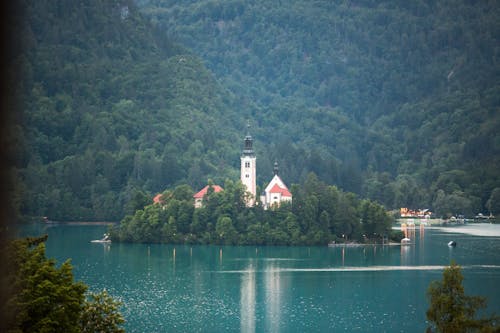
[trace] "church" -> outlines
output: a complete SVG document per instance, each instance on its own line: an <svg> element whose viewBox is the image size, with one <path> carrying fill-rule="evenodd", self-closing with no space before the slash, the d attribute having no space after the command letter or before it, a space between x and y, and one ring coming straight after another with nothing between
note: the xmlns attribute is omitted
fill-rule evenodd
<svg viewBox="0 0 500 333"><path fill-rule="evenodd" d="M256 189L256 156L253 147L253 139L248 132L244 140L244 145L240 160L241 160L240 177L242 183L246 188L248 193L250 194L246 205L250 207L255 205L257 196ZM283 202L292 202L292 195L278 174L278 165L275 161L274 168L274 176L269 183L263 192L260 197L260 201L264 209L268 209L274 207L278 207Z"/></svg>
<svg viewBox="0 0 500 333"><path fill-rule="evenodd" d="M272 207L277 207L283 202L292 202L292 195L285 184L281 179L278 174L278 164L276 161L274 164L274 176L261 195L260 200L265 210Z"/></svg>
<svg viewBox="0 0 500 333"><path fill-rule="evenodd" d="M253 149L253 138L248 132L244 139L244 145L240 159L241 163L240 172L240 177L241 183L245 186L247 194L248 194L246 203L247 207L254 207L257 203L256 168L256 155ZM260 196L260 203L265 210L274 207L279 207L282 202L292 202L292 195L287 187L278 174L278 165L276 161L274 164L274 176ZM208 185L197 193L193 195L195 208L199 208L203 206L204 197L207 195L209 186ZM213 185L214 192L219 192L224 190L219 185ZM250 128L248 124L246 128Z"/></svg>

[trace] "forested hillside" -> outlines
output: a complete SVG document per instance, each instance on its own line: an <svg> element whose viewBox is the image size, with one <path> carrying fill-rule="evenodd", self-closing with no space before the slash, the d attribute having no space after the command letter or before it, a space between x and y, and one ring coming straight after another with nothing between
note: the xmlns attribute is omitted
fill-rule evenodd
<svg viewBox="0 0 500 333"><path fill-rule="evenodd" d="M17 125L12 126L12 145L16 150L16 191L13 195L14 202L23 215L44 216L57 220L119 220L127 213L132 213L148 193L155 193L175 184L186 181L196 188L206 183L208 177L223 179L234 172L233 155L238 153L236 129L231 121L233 111L223 91L198 58L154 29L145 21L131 1L27 1L18 7L17 29L22 44L14 58L22 72L11 79L19 100ZM246 124L241 119L241 129Z"/></svg>
<svg viewBox="0 0 500 333"><path fill-rule="evenodd" d="M430 207L440 215L500 211L500 109L500 37L499 8L494 1L272 1L268 0L194 1L152 0L22 1L9 16L9 30L18 37L12 44L8 60L11 70L7 75L13 100L8 108L16 111L6 136L10 160L16 164L9 172L15 182L10 195L16 209L25 216L46 216L58 220L118 220L149 202L151 194L185 183L198 190L210 177L217 183L227 178L238 180L239 155L245 123L249 118L258 160L258 184L262 185L272 177L272 163L277 160L286 183L303 183L311 171L322 181L376 200L391 209L406 206L414 208Z"/></svg>
<svg viewBox="0 0 500 333"><path fill-rule="evenodd" d="M431 207L439 214L470 214L488 210L499 211L495 193L488 205L492 191L500 185L498 166L500 161L500 64L500 7L496 1L305 1L301 0L281 1L262 0L200 1L138 0L141 9L155 25L202 57L224 85L235 94L246 111L259 125L258 138L273 147L267 153L280 160L287 175L294 183L303 179L306 171L314 171L322 179L379 201L389 208L408 207Z"/></svg>

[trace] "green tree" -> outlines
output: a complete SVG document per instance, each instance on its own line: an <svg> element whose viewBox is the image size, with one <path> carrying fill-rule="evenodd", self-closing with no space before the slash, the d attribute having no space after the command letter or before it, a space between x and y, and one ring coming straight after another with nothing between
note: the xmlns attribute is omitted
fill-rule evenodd
<svg viewBox="0 0 500 333"><path fill-rule="evenodd" d="M491 193L486 205L490 213L496 215L500 214L500 187L496 187Z"/></svg>
<svg viewBox="0 0 500 333"><path fill-rule="evenodd" d="M191 201L194 193L192 189L189 185L185 184L184 185L180 185L175 188L173 192L173 197L178 200L181 201Z"/></svg>
<svg viewBox="0 0 500 333"><path fill-rule="evenodd" d="M439 189L437 193L436 197L434 201L434 207L436 212L438 216L450 217L454 215L462 215L469 216L473 215L473 203L470 196L461 191L455 191L450 194L446 194L443 190Z"/></svg>
<svg viewBox="0 0 500 333"><path fill-rule="evenodd" d="M142 191L136 189L132 197L125 205L125 213L130 215L134 214L136 210L142 209L147 205L151 203L151 199L147 194Z"/></svg>
<svg viewBox="0 0 500 333"><path fill-rule="evenodd" d="M433 281L429 287L428 292L428 297L430 302L430 306L426 313L427 318L438 332L445 333L454 333L478 331L485 332L493 332L494 327L493 322L494 318L480 319L475 319L476 311L486 306L486 299L481 297L465 295L464 288L462 284L463 278L460 267L453 262L450 266L444 269L442 281Z"/></svg>
<svg viewBox="0 0 500 333"><path fill-rule="evenodd" d="M190 226L190 232L194 234L200 235L206 230L206 226L208 222L209 213L208 212L206 208L202 207L197 209L196 209L193 214L192 222Z"/></svg>
<svg viewBox="0 0 500 333"><path fill-rule="evenodd" d="M236 230L233 225L231 218L227 216L222 216L217 220L216 227L216 233L219 237L220 240L223 244L232 245L236 244L238 240L238 234Z"/></svg>
<svg viewBox="0 0 500 333"><path fill-rule="evenodd" d="M254 245L262 245L265 243L265 239L266 235L264 228L261 224L262 223L256 223L248 226L245 240L247 244Z"/></svg>
<svg viewBox="0 0 500 333"><path fill-rule="evenodd" d="M359 213L364 234L370 238L381 238L389 233L391 226L392 222L391 218L383 207L377 203L366 200L362 200L359 209Z"/></svg>
<svg viewBox="0 0 500 333"><path fill-rule="evenodd" d="M84 294L87 287L82 283L73 281L72 267L68 259L57 269L54 260L45 258L45 237L17 240L13 241L7 250L9 254L9 260L7 269L8 273L7 279L13 287L11 296L3 306L2 311L6 311L12 320L6 323L3 331L12 332L79 332L78 324L84 298Z"/></svg>
<svg viewBox="0 0 500 333"><path fill-rule="evenodd" d="M291 212L289 212L285 220L287 232L289 233L290 239L290 244L293 245L298 245L300 242L300 225L297 221L297 219L295 215Z"/></svg>
<svg viewBox="0 0 500 333"><path fill-rule="evenodd" d="M9 286L1 296L0 310L4 319L0 323L0 331L9 333L32 332L125 332L120 326L124 321L118 309L120 303L112 299L105 291L97 294L90 294L91 300L85 300L85 293L87 286L83 283L73 281L72 267L68 259L57 269L54 259L45 258L45 243L47 236L14 240L2 249L6 259L5 273L2 277L2 285Z"/></svg>
<svg viewBox="0 0 500 333"><path fill-rule="evenodd" d="M108 294L106 290L104 290L98 293L90 293L89 295L90 299L85 302L80 319L80 327L82 333L92 333L96 332L105 333L124 333L125 331L121 326L125 321L121 313L119 311L119 307L123 304L120 302L115 300Z"/></svg>
<svg viewBox="0 0 500 333"><path fill-rule="evenodd" d="M352 202L354 200L351 195L343 194L339 199L335 214L333 218L334 229L337 236L342 236L345 240L354 238L358 238L360 231L359 224L360 224L356 214L356 210Z"/></svg>

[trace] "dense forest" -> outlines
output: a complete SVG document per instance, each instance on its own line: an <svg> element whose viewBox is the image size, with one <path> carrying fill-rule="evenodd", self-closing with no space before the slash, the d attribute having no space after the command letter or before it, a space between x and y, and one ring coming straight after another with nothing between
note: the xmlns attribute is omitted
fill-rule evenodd
<svg viewBox="0 0 500 333"><path fill-rule="evenodd" d="M11 129L11 145L17 164L13 172L16 181L12 197L14 205L25 216L46 216L56 220L120 220L125 213L134 213L126 204L139 192L155 193L163 190L169 185L186 182L196 187L206 182L208 175L224 179L235 172L232 166L236 130L232 126L227 98L209 71L204 68L201 60L156 31L144 20L131 1L92 1L76 4L71 1L35 1L24 4L24 19L17 22L22 35L20 51L15 59L22 72L12 81L22 110Z"/></svg>
<svg viewBox="0 0 500 333"><path fill-rule="evenodd" d="M24 0L17 3L7 21L8 31L14 35L7 58L10 125L5 136L11 184L6 185L13 208L20 216L47 217L56 220L118 220L151 202L152 195L185 183L196 191L210 179L222 184L225 179L238 180L239 159L245 124L250 119L257 157L258 184L263 187L272 175L273 162L278 160L285 182L304 185L311 171L327 184L378 202L388 208L430 208L440 216L453 214L500 213L500 123L499 8L494 1L311 1L195 1L143 0L37 1Z"/></svg>
<svg viewBox="0 0 500 333"><path fill-rule="evenodd" d="M379 201L389 208L408 207L430 207L439 215L462 213L468 215L489 209L498 212L498 199L491 192L500 185L498 171L500 147L499 124L500 68L499 63L500 9L495 1L313 1L271 1L265 0L199 1L139 0L141 9L153 24L200 55L222 84L235 94L250 117L259 123L257 138L273 147L265 153L281 159L288 178L298 183L308 171L314 171L320 178L345 189Z"/></svg>

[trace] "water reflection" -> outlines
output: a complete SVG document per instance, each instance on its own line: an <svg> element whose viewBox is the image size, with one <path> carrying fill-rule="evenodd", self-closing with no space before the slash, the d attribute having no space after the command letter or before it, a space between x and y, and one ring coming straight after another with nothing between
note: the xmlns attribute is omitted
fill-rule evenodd
<svg viewBox="0 0 500 333"><path fill-rule="evenodd" d="M426 231L427 227L423 222L419 227L419 238L418 249L419 253L416 257L416 259L419 264L425 264L426 252Z"/></svg>
<svg viewBox="0 0 500 333"><path fill-rule="evenodd" d="M265 273L264 280L265 284L266 304L266 332L278 332L279 330L281 320L281 277L279 267L276 266L276 263L270 262L268 267L266 268Z"/></svg>
<svg viewBox="0 0 500 333"><path fill-rule="evenodd" d="M409 252L410 254L410 247L412 246L401 246L401 265L405 266L409 265L410 261Z"/></svg>
<svg viewBox="0 0 500 333"><path fill-rule="evenodd" d="M253 263L250 263L246 269L241 276L240 301L240 332L255 332L256 326L255 327L256 317L255 309L256 301L256 276L255 269Z"/></svg>
<svg viewBox="0 0 500 333"><path fill-rule="evenodd" d="M175 274L176 257L176 249L174 246L172 255L173 267L173 273Z"/></svg>
<svg viewBox="0 0 500 333"><path fill-rule="evenodd" d="M412 222L408 224L404 223L401 226L401 230L404 234L405 238L409 238L409 244L401 245L400 260L400 264L403 266L407 266L413 263L413 259L416 255L415 250L416 252L417 236L417 229L414 223ZM419 239L420 241L419 245L422 246L424 229L423 230L423 225L420 225Z"/></svg>
<svg viewBox="0 0 500 333"><path fill-rule="evenodd" d="M285 291L287 283L283 275L283 269L279 266L281 262L270 259L269 261L265 261L264 266L257 270L257 262L262 263L261 261L250 260L245 269L238 271L241 275L240 280L240 331L253 333L262 330L266 332L278 332L283 330L283 324L282 320L283 312ZM258 319L256 305L258 301L257 296L259 281L262 281L263 287L261 290L264 300L264 322L262 322L263 327L257 329L258 323Z"/></svg>

